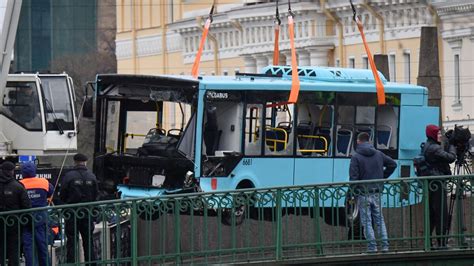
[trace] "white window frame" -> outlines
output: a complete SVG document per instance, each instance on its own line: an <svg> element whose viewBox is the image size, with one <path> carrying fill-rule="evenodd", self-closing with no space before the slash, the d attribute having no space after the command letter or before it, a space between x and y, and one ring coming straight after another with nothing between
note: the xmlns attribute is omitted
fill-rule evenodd
<svg viewBox="0 0 474 266"><path fill-rule="evenodd" d="M404 59L404 75L405 81L407 84L411 84L411 55L410 51L404 51L403 55Z"/></svg>
<svg viewBox="0 0 474 266"><path fill-rule="evenodd" d="M167 10L168 14L167 15L167 23L169 23L169 24L174 22L174 5L173 1L175 0L168 0L167 3L167 8L168 6Z"/></svg>
<svg viewBox="0 0 474 266"><path fill-rule="evenodd" d="M396 82L396 54L397 53L393 52L389 54L389 59L388 57L389 65L389 77L391 82Z"/></svg>
<svg viewBox="0 0 474 266"><path fill-rule="evenodd" d="M460 69L461 71L460 62L460 55L459 53L455 53L453 58L454 68L453 66L454 76L454 104L461 104L461 90Z"/></svg>

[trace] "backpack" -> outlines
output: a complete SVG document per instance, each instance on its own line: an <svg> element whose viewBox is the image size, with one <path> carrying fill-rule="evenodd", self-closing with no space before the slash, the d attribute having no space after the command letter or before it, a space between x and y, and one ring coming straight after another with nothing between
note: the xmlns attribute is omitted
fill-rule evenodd
<svg viewBox="0 0 474 266"><path fill-rule="evenodd" d="M413 160L415 171L416 176L428 176L430 173L430 168L431 170L430 164L426 161L425 154L425 143L421 143L420 147L421 149L420 154L416 156Z"/></svg>

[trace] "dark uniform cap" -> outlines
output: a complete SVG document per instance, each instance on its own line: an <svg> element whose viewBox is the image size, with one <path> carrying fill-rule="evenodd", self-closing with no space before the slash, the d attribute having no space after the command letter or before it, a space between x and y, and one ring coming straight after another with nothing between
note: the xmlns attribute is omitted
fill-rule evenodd
<svg viewBox="0 0 474 266"><path fill-rule="evenodd" d="M13 164L13 163L9 161L6 161L4 162L0 165L0 167L3 171L4 170L10 171L15 169L15 164Z"/></svg>
<svg viewBox="0 0 474 266"><path fill-rule="evenodd" d="M79 153L77 154L73 157L74 161L83 162L87 161L88 159L86 155Z"/></svg>

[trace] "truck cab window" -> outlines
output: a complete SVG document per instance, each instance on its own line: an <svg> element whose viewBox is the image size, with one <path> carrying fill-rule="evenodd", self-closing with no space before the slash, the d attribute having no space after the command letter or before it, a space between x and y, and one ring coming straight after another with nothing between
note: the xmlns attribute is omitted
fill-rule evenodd
<svg viewBox="0 0 474 266"><path fill-rule="evenodd" d="M29 130L33 130L38 131L42 130L42 125L40 107L36 84L33 82L8 82L4 92L2 104L3 106L3 113L21 126Z"/></svg>
<svg viewBox="0 0 474 266"><path fill-rule="evenodd" d="M74 130L73 110L72 110L73 106L71 100L69 86L67 78L59 76L60 77L52 76L41 76L42 90L44 98L44 104L47 130Z"/></svg>

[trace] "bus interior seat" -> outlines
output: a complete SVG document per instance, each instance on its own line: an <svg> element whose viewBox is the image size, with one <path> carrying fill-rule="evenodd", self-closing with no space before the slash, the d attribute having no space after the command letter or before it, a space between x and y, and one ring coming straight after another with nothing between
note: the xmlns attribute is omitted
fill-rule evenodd
<svg viewBox="0 0 474 266"><path fill-rule="evenodd" d="M287 131L288 135L291 133L292 129L292 121L288 122L284 121L286 122L279 122L277 126L279 128L285 129Z"/></svg>
<svg viewBox="0 0 474 266"><path fill-rule="evenodd" d="M298 141L298 145L299 149L312 149L312 140L311 138L303 137L305 135L311 135L313 126L311 121L300 121L297 126ZM312 155L312 152L302 152L301 151L302 155Z"/></svg>
<svg viewBox="0 0 474 266"><path fill-rule="evenodd" d="M265 129L265 136L266 144L270 150L270 151L274 152L278 152L283 150L287 148L286 142L287 144L288 140L288 134L285 129L279 128L275 128L268 126Z"/></svg>
<svg viewBox="0 0 474 266"><path fill-rule="evenodd" d="M351 130L345 129L339 129L337 132L337 136L336 143L337 141L336 150L336 156L349 156L349 153L351 149L351 145L353 134Z"/></svg>
<svg viewBox="0 0 474 266"><path fill-rule="evenodd" d="M389 149L391 138L391 134L392 130L391 126L385 125L378 125L377 128L377 148L382 149Z"/></svg>
<svg viewBox="0 0 474 266"><path fill-rule="evenodd" d="M314 149L319 150L327 150L324 152L319 152L319 154L327 154L330 152L331 142L331 128L329 127L316 127L314 131L315 131L314 135L322 138L317 138L316 137L314 145ZM327 141L326 142L322 139L323 138Z"/></svg>

